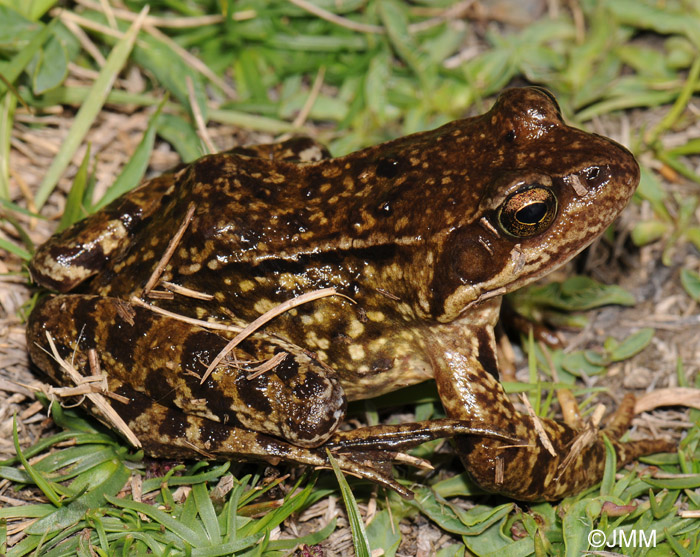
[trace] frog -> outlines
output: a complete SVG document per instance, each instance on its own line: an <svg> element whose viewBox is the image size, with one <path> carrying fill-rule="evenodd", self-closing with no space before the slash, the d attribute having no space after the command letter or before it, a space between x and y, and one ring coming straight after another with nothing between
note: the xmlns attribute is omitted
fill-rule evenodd
<svg viewBox="0 0 700 557"><path fill-rule="evenodd" d="M673 444L656 438L621 442L633 416L634 397L626 397L605 427L562 422L518 411L500 384L495 329L503 296L538 279L567 262L602 234L626 205L639 183L640 171L633 154L613 140L566 125L554 95L539 87L507 88L487 112L334 158L315 140L298 138L211 154L152 179L52 238L37 249L29 266L33 280L54 293L39 299L28 320L27 341L32 361L59 386L76 384L50 354L53 349L82 375L103 377L102 394L148 454L154 457L256 460L328 468L332 457L344 472L376 482L409 497L412 491L392 475L394 462L412 462L405 451L427 440L450 437L469 475L483 490L523 501L557 500L579 492L601 480L605 466L607 437L621 466L643 455L673 450ZM343 425L348 402L377 396L433 380L447 417L417 422L349 428Z"/></svg>

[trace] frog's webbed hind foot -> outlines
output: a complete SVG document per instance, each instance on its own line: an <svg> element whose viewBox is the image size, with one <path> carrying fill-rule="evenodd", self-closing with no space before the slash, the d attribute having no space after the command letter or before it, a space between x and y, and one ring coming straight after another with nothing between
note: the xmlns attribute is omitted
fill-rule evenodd
<svg viewBox="0 0 700 557"><path fill-rule="evenodd" d="M457 438L457 444L465 465L473 478L484 490L500 492L523 501L556 500L577 493L601 480L607 463L605 436L611 442L617 455L618 468L644 455L675 451L675 444L661 439L648 439L626 442L618 441L630 426L634 413L634 395L627 395L617 411L610 419L607 427L599 430L592 424L580 429L546 418L537 418L538 427L532 427L530 417L513 412L510 416L516 432L528 441L518 446L505 446L498 441L483 439L476 442L469 438ZM543 442L543 437L547 437L549 448Z"/></svg>
<svg viewBox="0 0 700 557"><path fill-rule="evenodd" d="M617 410L611 417L606 427L602 431L615 445L618 458L618 464L621 466L635 460L641 456L665 452L675 452L677 444L661 439L643 439L635 441L623 442L618 441L630 428L634 416L635 396L629 392L624 398Z"/></svg>
<svg viewBox="0 0 700 557"><path fill-rule="evenodd" d="M326 443L327 447L339 450L361 450L365 449L389 451L401 451L413 448L423 443L436 439L453 437L457 435L468 435L495 439L507 443L517 443L521 440L496 429L484 427L473 427L466 421L447 418L401 424L369 426L349 431L337 431Z"/></svg>

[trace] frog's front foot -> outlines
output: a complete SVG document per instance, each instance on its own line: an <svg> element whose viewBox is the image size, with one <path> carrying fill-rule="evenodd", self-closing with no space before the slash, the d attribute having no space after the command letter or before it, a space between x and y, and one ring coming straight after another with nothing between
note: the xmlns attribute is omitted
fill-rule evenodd
<svg viewBox="0 0 700 557"><path fill-rule="evenodd" d="M503 442L492 438L456 437L457 448L465 467L477 484L487 491L497 492L522 501L557 500L588 488L602 479L606 460L605 436L611 441L618 457L619 467L642 455L674 450L674 445L665 441L651 440L623 443L618 441L630 426L634 413L634 396L627 396L606 428L598 432L596 427L576 424L573 418L570 425L545 418L531 417L516 410L498 380L495 338L491 327L482 327L462 325L462 330L471 328L470 343L455 341L456 335L443 334L435 339L444 355L438 362L436 380L440 397L449 418L467 420L473 427L486 426L523 441L516 443Z"/></svg>
<svg viewBox="0 0 700 557"><path fill-rule="evenodd" d="M530 417L515 412L511 420L519 437L527 439L527 444L516 446L489 439L461 437L456 440L460 455L471 476L483 489L504 494L521 501L556 500L577 493L601 480L604 472L606 457L605 436L610 440L617 454L617 466L620 467L643 455L675 451L675 445L668 441L647 439L629 442L620 442L619 438L627 431L633 418L634 395L627 395L607 426L599 431L592 426L577 431L567 425L548 419L538 418L545 436L539 434ZM552 443L550 448L545 447L544 436Z"/></svg>

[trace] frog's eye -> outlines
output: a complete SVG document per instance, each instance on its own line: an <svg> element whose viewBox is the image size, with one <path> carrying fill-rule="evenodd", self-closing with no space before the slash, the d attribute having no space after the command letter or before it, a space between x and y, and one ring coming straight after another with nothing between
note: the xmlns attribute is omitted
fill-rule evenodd
<svg viewBox="0 0 700 557"><path fill-rule="evenodd" d="M521 238L526 238L539 234L548 228L553 221L557 211L557 201L551 190L540 186L536 186L517 191L508 197L501 206L498 215L500 225L510 235Z"/></svg>

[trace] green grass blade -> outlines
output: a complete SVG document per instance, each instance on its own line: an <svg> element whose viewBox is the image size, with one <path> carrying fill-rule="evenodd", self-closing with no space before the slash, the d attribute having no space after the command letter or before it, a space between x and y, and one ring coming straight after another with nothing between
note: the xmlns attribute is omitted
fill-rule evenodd
<svg viewBox="0 0 700 557"><path fill-rule="evenodd" d="M4 214L3 218L14 228L17 234L26 248L27 248L29 252L33 252L34 247L31 239L23 227L12 215L8 214Z"/></svg>
<svg viewBox="0 0 700 557"><path fill-rule="evenodd" d="M249 114L244 112L225 109L212 109L209 110L209 119L219 123L235 125L244 128L273 133L281 133L297 131L301 131L290 123L277 119Z"/></svg>
<svg viewBox="0 0 700 557"><path fill-rule="evenodd" d="M57 3L58 3L58 0L30 0L32 1L18 3L18 7L20 7L23 14L29 19L36 21Z"/></svg>
<svg viewBox="0 0 700 557"><path fill-rule="evenodd" d="M131 51L141 26L148 11L147 6L141 12L139 17L112 50L105 64L92 87L88 96L78 112L69 133L53 161L39 187L35 201L38 210L42 207L57 184L61 176L68 166L75 152L84 138L102 107L113 84L119 72L126 62Z"/></svg>
<svg viewBox="0 0 700 557"><path fill-rule="evenodd" d="M671 548L675 553L679 557L693 557L698 554L695 552L688 551L684 545L687 538L684 536L680 536L681 539L679 540L672 536L670 532L666 529L664 529L664 533L667 541Z"/></svg>
<svg viewBox="0 0 700 557"><path fill-rule="evenodd" d="M103 434L86 433L73 431L66 431L41 439L37 443L23 451L23 455L27 458L31 458L55 445L72 439L76 445L91 443L106 443L114 446L111 438ZM9 466L15 464L20 461L19 457L14 457L0 462L0 466Z"/></svg>
<svg viewBox="0 0 700 557"><path fill-rule="evenodd" d="M7 527L6 520L0 518L0 555L6 555L7 551Z"/></svg>
<svg viewBox="0 0 700 557"><path fill-rule="evenodd" d="M96 474L95 470L102 466L107 462L111 462L118 457L113 447L106 446L104 447L89 445L78 447L74 447L80 450L65 456L68 458L61 458L62 453L69 451L56 451L57 458L52 462L53 468L45 470L47 474L51 474L51 479L55 481L65 481L73 478L77 478L76 483L71 484L71 489L75 490L80 489L77 482L82 481L87 481L87 476L90 476L89 483L96 481ZM43 462L44 458L37 466Z"/></svg>
<svg viewBox="0 0 700 557"><path fill-rule="evenodd" d="M330 462L339 484L347 512L351 528L354 549L357 557L370 557L371 551L364 525L356 500L336 460L328 449L326 451Z"/></svg>
<svg viewBox="0 0 700 557"><path fill-rule="evenodd" d="M600 492L603 497L613 493L615 482L615 476L617 468L616 464L617 460L617 456L614 448L607 436L603 436L606 450L605 467L602 482L601 480Z"/></svg>
<svg viewBox="0 0 700 557"><path fill-rule="evenodd" d="M216 545L221 545L221 533L217 516L205 484L201 483L193 486L192 490L197 510L211 544Z"/></svg>
<svg viewBox="0 0 700 557"><path fill-rule="evenodd" d="M268 548L270 550L290 550L302 544L311 545L315 545L326 539L335 530L336 520L334 517L325 527L318 531L300 538L276 540L269 543Z"/></svg>
<svg viewBox="0 0 700 557"><path fill-rule="evenodd" d="M246 549L250 547L255 547L258 542L263 538L264 534L256 534L217 546L205 548L194 548L191 553L192 557L219 557L228 556Z"/></svg>
<svg viewBox="0 0 700 557"><path fill-rule="evenodd" d="M25 250L13 243L2 238L0 238L0 249L6 250L6 251L15 255L25 261L29 261L31 258L31 253Z"/></svg>
<svg viewBox="0 0 700 557"><path fill-rule="evenodd" d="M169 530L182 540L194 548L203 547L207 547L207 540L199 535L192 529L186 526L176 519L167 513L147 504L114 497L105 495L105 499L114 506L139 512L147 516Z"/></svg>
<svg viewBox="0 0 700 557"><path fill-rule="evenodd" d="M95 205L94 210L96 211L107 205L112 201L131 190L139 184L146 172L153 147L157 128L157 123L162 110L167 100L167 97L163 99L150 119L148 126L140 142L135 151L116 179L99 202Z"/></svg>
<svg viewBox="0 0 700 557"><path fill-rule="evenodd" d="M227 472L230 466L230 462L226 462L220 465L211 468L206 472L177 476L172 475L173 469L165 478L151 478L143 482L142 491L145 494L160 489L164 482L169 486L191 485L197 483L212 482L217 480Z"/></svg>
<svg viewBox="0 0 700 557"><path fill-rule="evenodd" d="M13 419L13 440L16 452L27 473L31 478L39 489L44 493L51 503L58 507L61 507L61 501L59 496L49 482L45 480L43 476L34 469L23 454L20 446L18 437L16 415Z"/></svg>
<svg viewBox="0 0 700 557"><path fill-rule="evenodd" d="M99 508L103 506L106 498L119 493L131 475L130 471L117 459L112 460L92 469L90 473L90 478L85 478L82 482L90 482L91 485L82 486L86 491L70 503L59 508L54 512L31 525L27 530L27 534L40 534L46 532L53 532L62 530L75 524L84 517L85 512L89 509Z"/></svg>
<svg viewBox="0 0 700 557"><path fill-rule="evenodd" d="M13 557L29 555L33 550L37 550L31 555L40 555L45 556L39 552L44 541L44 536L28 536L12 547L7 557Z"/></svg>
<svg viewBox="0 0 700 557"><path fill-rule="evenodd" d="M419 78L424 86L426 85L425 72L425 65L420 56L420 49L418 44L414 40L408 30L408 22L406 12L406 4L402 2L398 2L394 0L381 0L378 4L378 11L385 27L393 48L399 56L415 73Z"/></svg>
<svg viewBox="0 0 700 557"><path fill-rule="evenodd" d="M677 121L686 109L689 102L696 88L700 74L700 57L695 59L692 65L687 78L673 106L660 122L650 131L647 141L649 143L655 143L663 132L667 132Z"/></svg>
<svg viewBox="0 0 700 557"><path fill-rule="evenodd" d="M9 191L9 166L10 144L17 100L13 95L7 94L0 103L0 199L5 200L9 200L10 196Z"/></svg>
<svg viewBox="0 0 700 557"><path fill-rule="evenodd" d="M89 144L80 166L74 178L72 186L68 194L63 214L58 225L57 232L61 232L85 216L83 201L88 179L88 168L90 160L90 146Z"/></svg>
<svg viewBox="0 0 700 557"><path fill-rule="evenodd" d="M136 63L154 76L158 81L174 98L178 100L181 106L190 107L191 101L188 90L187 81L191 79L194 92L193 99L205 122L208 120L208 109L206 101L205 84L201 75L187 65L184 60L165 43L147 34L134 48L133 58ZM168 64L164 64L163 60L168 60Z"/></svg>
<svg viewBox="0 0 700 557"><path fill-rule="evenodd" d="M0 199L0 207L3 207L9 210L26 216L43 220L47 218L43 216L28 210L12 202L5 199Z"/></svg>
<svg viewBox="0 0 700 557"><path fill-rule="evenodd" d="M267 533L275 527L279 525L291 515L301 509L307 500L313 488L313 482L309 482L304 489L285 499L284 503L280 507L269 513L256 522L250 522L244 525L240 531L241 535L245 535L265 532Z"/></svg>
<svg viewBox="0 0 700 557"><path fill-rule="evenodd" d="M54 505L43 503L41 504L32 504L14 507L8 507L0 508L0 519L33 518L41 518L56 510Z"/></svg>
<svg viewBox="0 0 700 557"><path fill-rule="evenodd" d="M273 133L298 132L303 131L286 121L266 116L261 116L237 110L222 108L208 108L209 121L238 126L242 128ZM39 98L33 98L28 90L21 89L24 98L28 98L28 104L38 108L50 107L59 104L79 105L86 102L91 93L91 88L76 86L71 88L62 87L54 90ZM109 92L106 98L107 102L115 104L135 104L139 106L152 106L160 103L161 99L149 94L130 93L126 91L116 90ZM164 108L183 114L186 112L180 105L170 102Z"/></svg>
<svg viewBox="0 0 700 557"><path fill-rule="evenodd" d="M2 65L2 75L5 81L9 83L13 83L25 69L42 46L51 34L58 20L54 19L40 30L36 34L18 53L10 62ZM7 86L5 82L0 82L0 95L4 94L7 90Z"/></svg>
<svg viewBox="0 0 700 557"><path fill-rule="evenodd" d="M68 53L62 43L54 36L49 39L39 54L38 61L33 72L32 86L34 93L40 95L47 91L59 86L63 83L68 74L68 63L69 65Z"/></svg>
<svg viewBox="0 0 700 557"><path fill-rule="evenodd" d="M696 47L700 47L700 19L679 7L672 7L664 8L662 4L654 2L641 2L637 0L616 0L612 2L606 2L606 7L619 23L626 24L638 29L650 29L660 34L678 34L685 35Z"/></svg>
<svg viewBox="0 0 700 557"><path fill-rule="evenodd" d="M202 156L204 152L201 146L201 141L196 132L192 124L181 117L173 114L161 114L157 124L157 134L162 138L173 146L184 163L189 163Z"/></svg>

